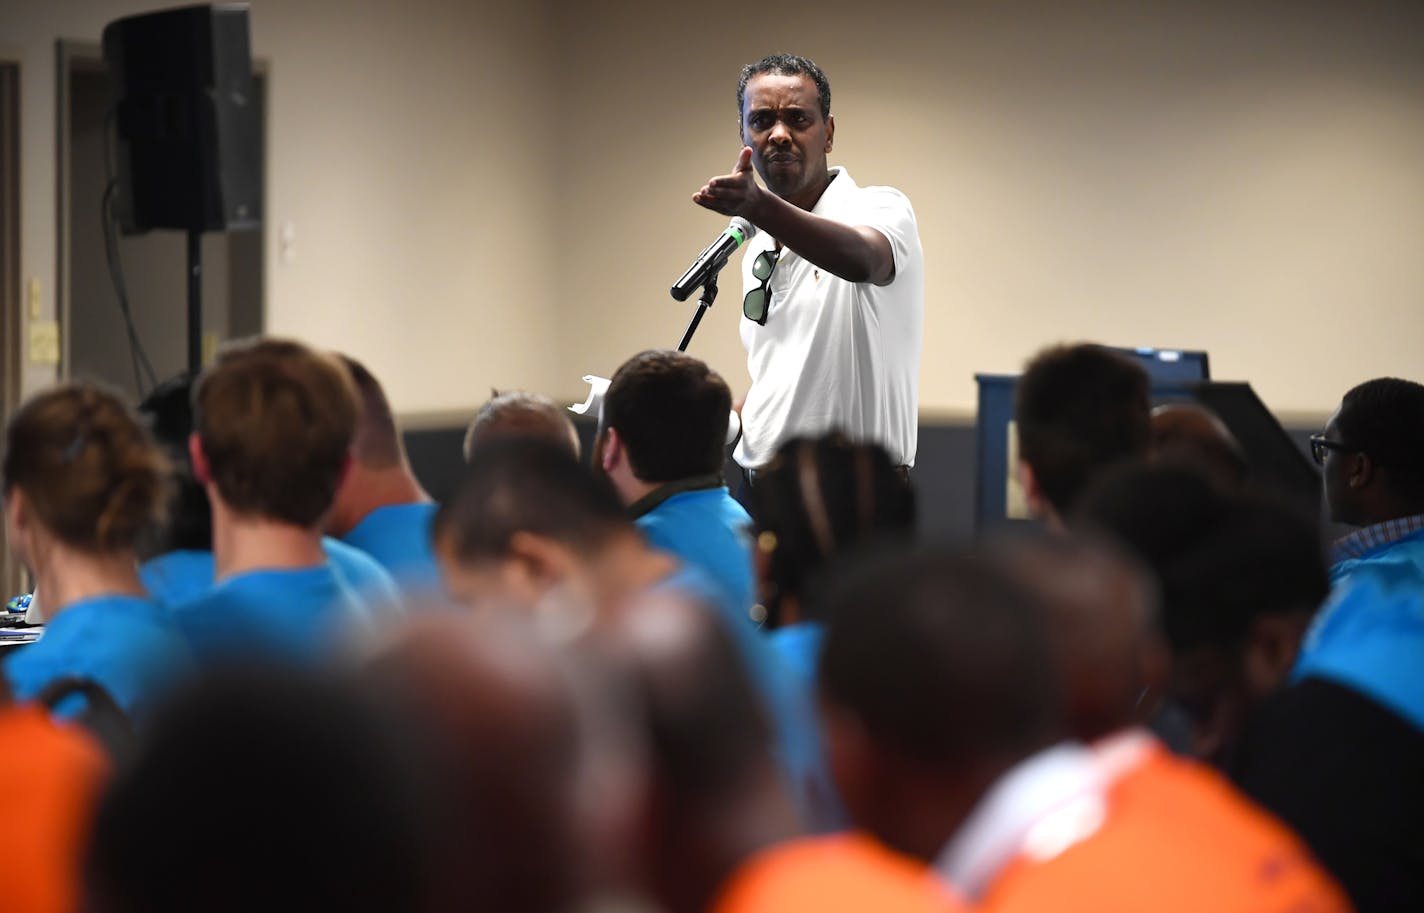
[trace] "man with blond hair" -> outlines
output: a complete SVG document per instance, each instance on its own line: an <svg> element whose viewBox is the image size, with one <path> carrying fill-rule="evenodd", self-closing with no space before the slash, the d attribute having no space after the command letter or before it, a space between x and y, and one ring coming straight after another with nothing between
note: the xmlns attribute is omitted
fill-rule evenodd
<svg viewBox="0 0 1424 913"><path fill-rule="evenodd" d="M175 608L174 616L200 661L317 661L352 625L366 618L365 606L330 563L322 546L322 527L350 465L350 452L357 425L358 399L351 380L338 361L294 341L267 339L227 347L198 380L194 398L196 421L189 445L194 474L211 499L216 586L203 596Z"/></svg>

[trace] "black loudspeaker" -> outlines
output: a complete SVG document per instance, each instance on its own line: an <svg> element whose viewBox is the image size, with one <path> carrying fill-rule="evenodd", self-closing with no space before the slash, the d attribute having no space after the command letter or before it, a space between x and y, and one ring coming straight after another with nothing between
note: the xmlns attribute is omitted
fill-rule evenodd
<svg viewBox="0 0 1424 913"><path fill-rule="evenodd" d="M118 180L117 213L124 232L134 233L156 228L192 231L221 231L258 228L262 217L261 124L252 75L247 5L223 4L179 8L115 20L103 30L103 49L117 92Z"/></svg>

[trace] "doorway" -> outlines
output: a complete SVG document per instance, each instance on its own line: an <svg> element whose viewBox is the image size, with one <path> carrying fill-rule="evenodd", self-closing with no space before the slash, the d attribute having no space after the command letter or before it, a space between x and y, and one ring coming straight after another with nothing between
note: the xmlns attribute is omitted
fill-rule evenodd
<svg viewBox="0 0 1424 913"><path fill-rule="evenodd" d="M18 403L21 379L21 297L19 221L20 217L19 134L19 66L12 62L0 61L0 428L6 423L10 414ZM18 593L23 585L21 569L11 556L0 524L0 600L6 600Z"/></svg>
<svg viewBox="0 0 1424 913"><path fill-rule="evenodd" d="M131 237L116 232L116 248L140 355L132 350L106 252L103 200L111 166L106 161L105 131L113 128L108 116L114 102L114 87L98 45L60 41L58 49L59 159L59 246L58 304L63 337L61 377L96 379L126 392L136 402L154 385L185 370L187 362L186 234L159 230ZM205 233L202 238L202 309L205 362L221 341L263 332L264 232ZM265 135L266 74L254 63L256 103Z"/></svg>

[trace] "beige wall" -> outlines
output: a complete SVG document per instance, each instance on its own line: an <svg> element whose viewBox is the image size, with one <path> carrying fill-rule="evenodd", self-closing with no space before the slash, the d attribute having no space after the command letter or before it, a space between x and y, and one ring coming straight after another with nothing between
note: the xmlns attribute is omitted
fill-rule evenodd
<svg viewBox="0 0 1424 913"><path fill-rule="evenodd" d="M385 380L398 407L405 410L457 409L482 400L493 383L544 388L553 376L553 278L544 264L552 233L551 122L547 115L554 82L544 53L546 16L540 3L473 6L457 0L255 0L252 13L253 51L270 64L266 301L268 329L355 353ZM137 0L14 0L0 6L0 53L22 63L22 268L24 276L41 278L46 315L53 313L56 260L54 42L58 37L96 42L106 21L164 4ZM278 241L284 222L295 227L294 257L287 263L279 256ZM27 387L42 385L53 372L29 367Z"/></svg>
<svg viewBox="0 0 1424 913"><path fill-rule="evenodd" d="M1134 2L1130 3L782 2L735 18L735 29L693 7L675 12L648 0L611 13L591 4L568 16L564 41L579 81L565 242L577 272L561 274L565 312L586 288L561 337L562 360L580 368L611 368L623 353L649 343L675 344L687 310L667 298L666 286L726 221L687 201L706 177L729 170L737 151L733 86L737 66L768 51L788 49L815 57L831 77L838 138L832 160L846 165L858 182L898 185L915 204L927 259L927 304L921 398L926 412L972 410L975 371L1013 371L1041 344L1062 339L1209 349L1216 377L1251 380L1270 407L1287 412L1328 412L1348 385L1384 372L1424 379L1424 21L1418 4ZM734 280L693 346L738 385L747 377L735 327L740 298Z"/></svg>
<svg viewBox="0 0 1424 913"><path fill-rule="evenodd" d="M971 410L974 371L1014 371L1036 347L1059 338L1209 349L1217 377L1250 380L1277 411L1324 413L1353 382L1385 372L1424 378L1424 11L1410 2L980 2L793 0L730 12L644 0L515 4L309 0L256 0L253 13L255 52L271 61L267 300L269 328L349 350L371 363L403 412L470 408L497 382L581 399L580 374L609 372L638 348L675 344L692 310L667 298L667 285L726 221L689 203L690 193L736 158L734 79L738 65L774 49L813 55L831 75L838 128L834 157L861 182L899 185L915 203L929 265L922 407L933 413ZM53 38L95 39L104 22L144 4L107 0L29 1L0 6L0 51L23 61L24 275L42 277L49 306L54 285ZM736 328L740 294L734 279L692 346L741 388L746 378ZM283 222L296 226L296 260L281 263L276 240Z"/></svg>

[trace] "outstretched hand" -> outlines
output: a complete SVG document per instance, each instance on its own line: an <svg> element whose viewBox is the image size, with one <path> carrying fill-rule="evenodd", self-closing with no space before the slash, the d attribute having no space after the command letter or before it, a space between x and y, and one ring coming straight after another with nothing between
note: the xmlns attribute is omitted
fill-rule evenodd
<svg viewBox="0 0 1424 913"><path fill-rule="evenodd" d="M751 162L753 151L751 147L744 146L731 173L711 178L691 199L699 205L727 216L741 216L751 219L751 214L762 191L755 181L754 172Z"/></svg>

